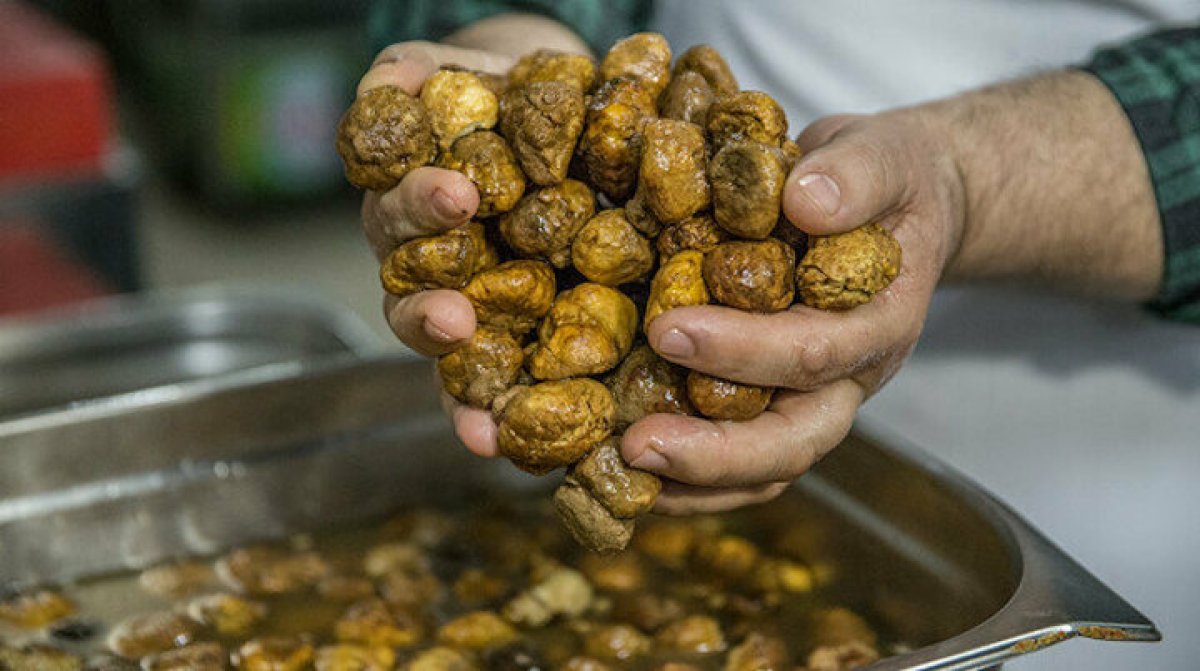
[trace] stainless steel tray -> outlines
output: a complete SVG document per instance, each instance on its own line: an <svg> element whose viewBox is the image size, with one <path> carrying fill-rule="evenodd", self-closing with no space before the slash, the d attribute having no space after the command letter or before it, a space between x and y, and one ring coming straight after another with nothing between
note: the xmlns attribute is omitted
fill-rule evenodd
<svg viewBox="0 0 1200 671"><path fill-rule="evenodd" d="M296 376L263 369L243 381L219 380L185 394L45 413L0 424L0 581L68 580L190 553L211 553L238 543L372 518L413 502L454 504L468 497L553 486L553 478L530 478L507 464L476 459L456 443L429 384L429 363L384 358L315 365ZM831 597L862 606L918 649L874 664L871 669L981 669L1075 636L1128 641L1159 640L1154 625L1015 514L960 475L919 450L887 441L869 429L858 430L774 505L786 506L810 543L808 557L835 568Z"/></svg>
<svg viewBox="0 0 1200 671"><path fill-rule="evenodd" d="M101 399L158 386L180 383L267 365L285 365L321 357L364 354L376 351L379 344L361 322L347 313L294 292L215 289L167 292L104 299L27 320L0 321L0 419Z"/></svg>

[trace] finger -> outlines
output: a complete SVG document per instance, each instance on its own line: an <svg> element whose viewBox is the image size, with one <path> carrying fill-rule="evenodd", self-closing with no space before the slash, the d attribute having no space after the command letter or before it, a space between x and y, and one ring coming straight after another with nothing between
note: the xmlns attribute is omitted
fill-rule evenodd
<svg viewBox="0 0 1200 671"><path fill-rule="evenodd" d="M699 487L668 480L663 482L663 488L655 504L654 512L665 515L678 516L721 512L747 506L766 502L775 499L788 488L789 483L771 483L750 487L716 488Z"/></svg>
<svg viewBox="0 0 1200 671"><path fill-rule="evenodd" d="M719 306L682 307L667 311L654 320L647 331L648 343L663 357L682 366L737 382L802 390L809 390L872 370L887 360L903 359L920 334L921 320L924 291L905 291L910 280L899 281L876 295L870 303L844 312L823 311L801 305L773 314L752 313Z"/></svg>
<svg viewBox="0 0 1200 671"><path fill-rule="evenodd" d="M385 317L397 337L414 351L427 356L435 356L451 351L473 334L475 329L475 316L473 307L465 296L455 290L428 290L402 298L387 294L384 300Z"/></svg>
<svg viewBox="0 0 1200 671"><path fill-rule="evenodd" d="M788 219L807 233L822 235L847 231L896 211L907 200L909 185L901 152L897 145L877 136L852 132L852 122L844 122L843 126L832 132L824 127L818 128L812 135L828 134L827 142L811 148L793 168L785 184L783 198L783 210Z"/></svg>
<svg viewBox="0 0 1200 671"><path fill-rule="evenodd" d="M442 392L441 397L444 410L451 419L459 440L475 455L487 458L497 457L499 454L496 442L496 425L490 412L461 404L449 394Z"/></svg>
<svg viewBox="0 0 1200 671"><path fill-rule="evenodd" d="M376 256L382 260L395 246L414 237L439 234L468 222L477 210L479 201L478 191L469 178L459 172L431 167L421 167L407 174L397 186L383 193L368 191L364 194L362 213L364 232Z"/></svg>
<svg viewBox="0 0 1200 671"><path fill-rule="evenodd" d="M425 79L443 65L451 64L474 70L498 74L505 74L515 61L509 56L483 51L421 41L413 41L391 45L380 52L369 71L365 74L358 86L358 94L381 85L396 85L412 95L417 95Z"/></svg>
<svg viewBox="0 0 1200 671"><path fill-rule="evenodd" d="M793 480L839 443L848 433L857 409L865 395L861 387L851 380L842 380L812 392L781 391L767 410L756 418L745 422L715 422L681 415L655 414L638 421L627 430L622 441L622 454L632 466L687 484L709 487L743 487Z"/></svg>
<svg viewBox="0 0 1200 671"><path fill-rule="evenodd" d="M394 45L382 51L371 67L360 80L357 87L357 95L381 86L397 86L410 95L418 95L423 82L440 67L431 44L419 42L411 42Z"/></svg>

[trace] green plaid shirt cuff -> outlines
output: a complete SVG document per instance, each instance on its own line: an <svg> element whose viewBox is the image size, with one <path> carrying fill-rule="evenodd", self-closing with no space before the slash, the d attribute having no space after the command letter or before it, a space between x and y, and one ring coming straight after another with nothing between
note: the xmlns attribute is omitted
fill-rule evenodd
<svg viewBox="0 0 1200 671"><path fill-rule="evenodd" d="M413 40L440 40L462 27L484 18L508 12L520 12L541 14L558 20L574 30L598 54L602 54L617 40L629 34L645 30L653 8L652 0L382 0L375 3L370 22L370 32L376 51L394 42Z"/></svg>
<svg viewBox="0 0 1200 671"><path fill-rule="evenodd" d="M1162 291L1149 307L1170 318L1200 325L1200 26L1158 32L1127 43L1098 51L1085 69L1095 75L1112 90L1131 122L1147 161L1162 222L1165 247L1165 264Z"/></svg>

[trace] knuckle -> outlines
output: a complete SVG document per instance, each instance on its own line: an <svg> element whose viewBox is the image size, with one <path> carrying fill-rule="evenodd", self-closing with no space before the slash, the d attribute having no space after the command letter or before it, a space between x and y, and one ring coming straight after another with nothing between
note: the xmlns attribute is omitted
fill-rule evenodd
<svg viewBox="0 0 1200 671"><path fill-rule="evenodd" d="M793 341L789 358L790 365L786 367L783 374L785 386L800 390L810 389L827 379L837 360L836 345L832 339L822 334L809 334Z"/></svg>

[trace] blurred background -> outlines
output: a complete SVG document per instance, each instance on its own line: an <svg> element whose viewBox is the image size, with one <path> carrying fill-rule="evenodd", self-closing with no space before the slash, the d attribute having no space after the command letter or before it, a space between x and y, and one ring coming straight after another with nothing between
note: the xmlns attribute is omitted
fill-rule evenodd
<svg viewBox="0 0 1200 671"><path fill-rule="evenodd" d="M25 316L107 294L207 284L279 285L351 308L383 336L375 265L358 230L357 195L345 184L333 143L333 130L371 56L364 34L368 0L202 0L138 1L0 0L0 316Z"/></svg>

